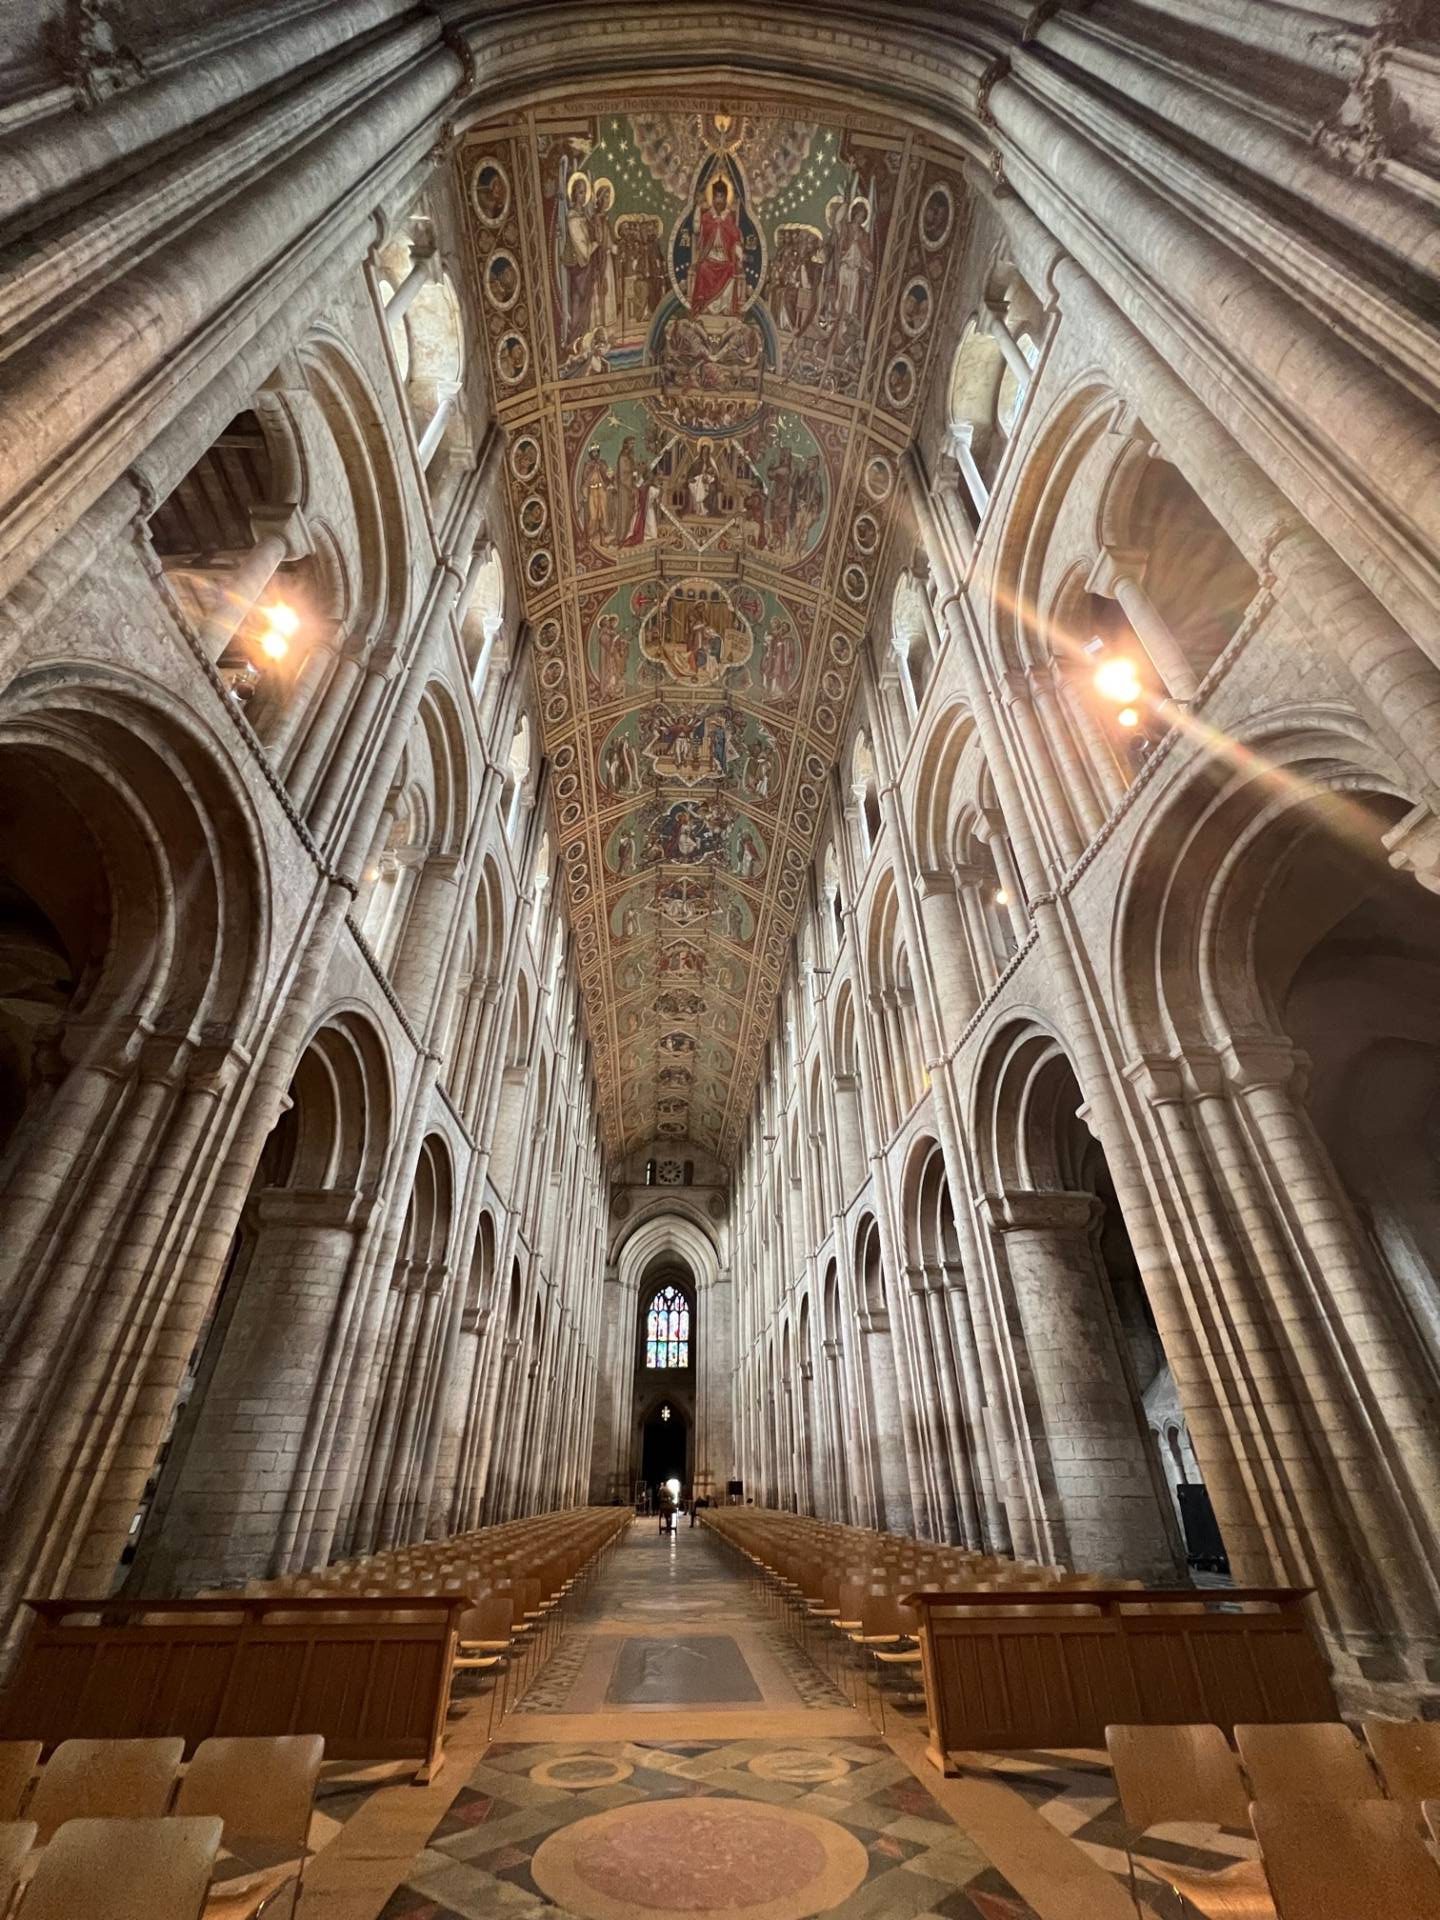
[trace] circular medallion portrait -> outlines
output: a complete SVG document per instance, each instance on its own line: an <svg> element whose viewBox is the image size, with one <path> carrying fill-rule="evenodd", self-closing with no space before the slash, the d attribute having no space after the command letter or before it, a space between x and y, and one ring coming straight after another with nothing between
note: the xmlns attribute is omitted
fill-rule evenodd
<svg viewBox="0 0 1440 1920"><path fill-rule="evenodd" d="M500 379L507 385L517 385L524 379L528 370L529 356L528 345L519 333L507 332L501 336L496 347L496 364Z"/></svg>
<svg viewBox="0 0 1440 1920"><path fill-rule="evenodd" d="M915 373L913 365L907 357L901 355L889 365L885 377L885 391L890 402L897 408L904 408L909 405L915 390Z"/></svg>
<svg viewBox="0 0 1440 1920"><path fill-rule="evenodd" d="M902 294L900 304L900 322L902 330L908 339L917 339L927 330L932 314L933 300L930 286L924 278L917 277L908 283Z"/></svg>
<svg viewBox="0 0 1440 1920"><path fill-rule="evenodd" d="M937 182L929 190L922 205L919 222L921 242L928 250L935 250L944 245L950 237L954 221L954 203L950 190L945 184Z"/></svg>
<svg viewBox="0 0 1440 1920"><path fill-rule="evenodd" d="M879 525L875 517L867 512L858 516L853 526L853 540L860 552L868 556L874 553L879 543L880 535Z"/></svg>
<svg viewBox="0 0 1440 1920"><path fill-rule="evenodd" d="M894 470L890 461L883 455L874 455L866 464L863 474L863 485L869 498L878 503L887 499L894 486Z"/></svg>
<svg viewBox="0 0 1440 1920"><path fill-rule="evenodd" d="M846 597L857 604L865 599L869 585L868 578L864 570L858 565L852 563L843 570L841 585Z"/></svg>
<svg viewBox="0 0 1440 1920"><path fill-rule="evenodd" d="M498 249L489 256L484 268L483 280L487 297L493 306L503 312L513 307L520 291L520 273L514 257L507 251Z"/></svg>
<svg viewBox="0 0 1440 1920"><path fill-rule="evenodd" d="M540 549L532 554L527 564L526 573L531 585L537 588L542 587L548 583L553 569L553 558L547 549Z"/></svg>
<svg viewBox="0 0 1440 1920"><path fill-rule="evenodd" d="M548 511L544 498L538 494L532 494L522 504L518 515L521 532L529 539L538 539L544 530L548 519Z"/></svg>
<svg viewBox="0 0 1440 1920"><path fill-rule="evenodd" d="M471 176L471 191L472 203L479 218L488 227L494 228L501 225L509 212L511 204L511 188L508 176L498 160L488 155L481 158Z"/></svg>
<svg viewBox="0 0 1440 1920"><path fill-rule="evenodd" d="M532 480L539 470L541 462L541 449L535 437L530 434L523 434L514 441L510 451L509 462L512 474L523 483Z"/></svg>

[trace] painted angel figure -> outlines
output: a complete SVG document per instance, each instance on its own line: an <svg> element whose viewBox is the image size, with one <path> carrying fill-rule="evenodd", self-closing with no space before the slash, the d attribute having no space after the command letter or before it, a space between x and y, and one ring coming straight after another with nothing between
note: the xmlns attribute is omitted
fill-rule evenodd
<svg viewBox="0 0 1440 1920"><path fill-rule="evenodd" d="M568 156L561 155L560 188L556 225L556 262L561 303L561 331L565 348L575 350L592 327L593 257L597 248L590 207L591 185L589 177L578 168L571 172Z"/></svg>

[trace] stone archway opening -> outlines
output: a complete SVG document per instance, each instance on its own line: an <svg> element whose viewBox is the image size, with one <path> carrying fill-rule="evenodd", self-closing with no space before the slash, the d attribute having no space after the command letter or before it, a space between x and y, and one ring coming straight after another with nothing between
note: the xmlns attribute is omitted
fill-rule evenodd
<svg viewBox="0 0 1440 1920"><path fill-rule="evenodd" d="M637 1414L631 1452L633 1492L637 1502L653 1510L663 1482L679 1480L683 1496L691 1495L696 1465L691 1444L695 1422L698 1325L695 1277L675 1254L663 1254L645 1270L638 1288L634 1388Z"/></svg>
<svg viewBox="0 0 1440 1920"><path fill-rule="evenodd" d="M652 1405L642 1417L640 1428L640 1464L636 1487L643 1486L650 1511L656 1510L662 1487L668 1485L682 1497L688 1494L692 1480L692 1464L690 1454L691 1424L683 1408L674 1400L666 1398Z"/></svg>
<svg viewBox="0 0 1440 1920"><path fill-rule="evenodd" d="M982 1082L984 1126L995 1153L988 1213L1028 1360L1028 1413L1048 1553L1079 1570L1172 1584L1183 1561L1179 1529L1145 1414L1144 1390L1166 1362L1104 1151L1086 1123L1083 1097L1070 1059L1050 1035L1021 1028L993 1054Z"/></svg>

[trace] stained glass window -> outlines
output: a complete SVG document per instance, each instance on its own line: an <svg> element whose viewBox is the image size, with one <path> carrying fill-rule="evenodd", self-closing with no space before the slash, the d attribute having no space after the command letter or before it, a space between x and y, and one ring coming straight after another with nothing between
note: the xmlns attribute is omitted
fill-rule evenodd
<svg viewBox="0 0 1440 1920"><path fill-rule="evenodd" d="M690 1312L686 1297L676 1287L666 1287L657 1292L651 1301L646 1320L646 1367L650 1369L684 1368L689 1366Z"/></svg>

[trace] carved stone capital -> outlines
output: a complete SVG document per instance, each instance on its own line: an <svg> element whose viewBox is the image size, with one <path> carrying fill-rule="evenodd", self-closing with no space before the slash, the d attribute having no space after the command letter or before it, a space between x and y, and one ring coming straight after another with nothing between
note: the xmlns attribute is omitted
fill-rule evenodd
<svg viewBox="0 0 1440 1920"><path fill-rule="evenodd" d="M1100 598L1117 599L1120 584L1125 581L1139 584L1143 577L1146 555L1138 550L1110 546L1101 549L1086 580L1086 590Z"/></svg>
<svg viewBox="0 0 1440 1920"><path fill-rule="evenodd" d="M1433 801L1427 799L1414 807L1393 827L1382 836L1382 843L1387 850L1391 865L1401 871L1411 873L1420 884L1432 892L1440 892L1440 816Z"/></svg>
<svg viewBox="0 0 1440 1920"><path fill-rule="evenodd" d="M1088 1231L1101 1214L1101 1202L1089 1193L1020 1191L984 1196L980 1205L993 1229L1001 1233L1026 1232L1074 1234Z"/></svg>
<svg viewBox="0 0 1440 1920"><path fill-rule="evenodd" d="M1284 1035L1233 1036L1219 1050L1227 1079L1236 1092L1248 1093L1267 1087L1281 1087L1302 1098L1310 1067L1310 1058Z"/></svg>

